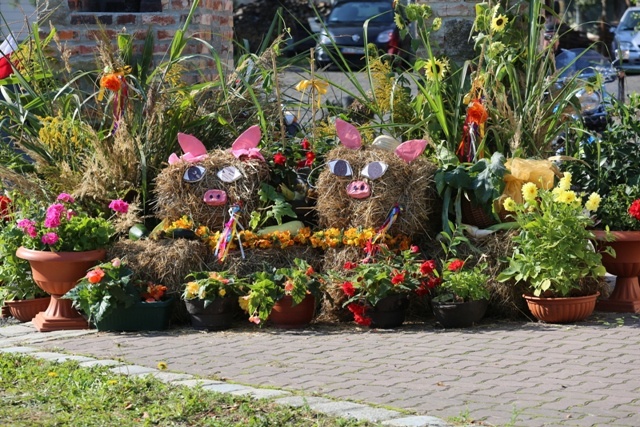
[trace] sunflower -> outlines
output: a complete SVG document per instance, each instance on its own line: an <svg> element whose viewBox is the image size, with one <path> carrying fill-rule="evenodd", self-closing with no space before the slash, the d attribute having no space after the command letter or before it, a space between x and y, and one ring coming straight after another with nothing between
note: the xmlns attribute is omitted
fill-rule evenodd
<svg viewBox="0 0 640 427"><path fill-rule="evenodd" d="M505 15L499 14L492 19L491 26L492 31L497 32L501 32L505 29L507 22L508 24L508 19Z"/></svg>
<svg viewBox="0 0 640 427"><path fill-rule="evenodd" d="M434 81L437 79L442 80L447 73L449 66L448 59L438 59L432 58L427 60L424 67L426 74L428 80Z"/></svg>

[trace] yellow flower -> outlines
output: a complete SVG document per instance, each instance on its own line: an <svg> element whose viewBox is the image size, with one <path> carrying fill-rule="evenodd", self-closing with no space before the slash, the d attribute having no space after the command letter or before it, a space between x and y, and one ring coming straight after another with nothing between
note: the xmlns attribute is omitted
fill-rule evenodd
<svg viewBox="0 0 640 427"><path fill-rule="evenodd" d="M533 201L535 200L538 194L537 187L534 183L528 182L529 183L525 183L522 187L522 193L524 200L528 202Z"/></svg>
<svg viewBox="0 0 640 427"><path fill-rule="evenodd" d="M504 201L503 205L505 210L509 212L514 212L516 209L516 202L510 197L509 197Z"/></svg>
<svg viewBox="0 0 640 427"><path fill-rule="evenodd" d="M572 174L569 172L565 172L563 178L561 178L559 182L558 187L565 191L570 189L572 177Z"/></svg>
<svg viewBox="0 0 640 427"><path fill-rule="evenodd" d="M585 205L585 208L590 211L596 211L599 207L599 205L601 201L601 197L599 194L595 193L591 193Z"/></svg>
<svg viewBox="0 0 640 427"><path fill-rule="evenodd" d="M197 296L200 288L200 285L196 282L188 282L186 286L186 294L187 298L193 298Z"/></svg>
<svg viewBox="0 0 640 427"><path fill-rule="evenodd" d="M437 31L441 28L442 24L442 19L439 17L435 17L432 24L432 31Z"/></svg>
<svg viewBox="0 0 640 427"><path fill-rule="evenodd" d="M222 288L221 288L218 293L220 297L224 297L226 294L226 290Z"/></svg>
<svg viewBox="0 0 640 427"><path fill-rule="evenodd" d="M59 375L55 372L51 371L50 373L49 371L47 375L50 377L56 377Z"/></svg>
<svg viewBox="0 0 640 427"><path fill-rule="evenodd" d="M439 59L431 58L427 60L424 66L425 72L428 80L435 81L436 79L440 80L444 78L449 67L448 59Z"/></svg>
<svg viewBox="0 0 640 427"><path fill-rule="evenodd" d="M249 297L250 296L242 296L238 298L238 302L241 309L246 312L248 311Z"/></svg>
<svg viewBox="0 0 640 427"><path fill-rule="evenodd" d="M166 362L162 361L157 363L157 368L160 370L166 370L168 367Z"/></svg>
<svg viewBox="0 0 640 427"><path fill-rule="evenodd" d="M557 200L558 202L563 203L570 204L576 201L576 196L575 192L571 191L564 191L558 195Z"/></svg>
<svg viewBox="0 0 640 427"><path fill-rule="evenodd" d="M109 385L113 385L117 384L117 380L111 379L113 380L108 380L107 383Z"/></svg>
<svg viewBox="0 0 640 427"><path fill-rule="evenodd" d="M502 32L505 28L507 23L508 23L508 19L505 15L499 14L492 19L491 26L492 31L498 32Z"/></svg>

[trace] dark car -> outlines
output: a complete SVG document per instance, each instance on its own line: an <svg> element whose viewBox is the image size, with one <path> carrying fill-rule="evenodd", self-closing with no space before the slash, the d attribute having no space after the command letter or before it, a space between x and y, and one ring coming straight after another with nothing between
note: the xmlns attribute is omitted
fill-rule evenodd
<svg viewBox="0 0 640 427"><path fill-rule="evenodd" d="M410 55L409 45L411 41L401 39L399 31L394 22L394 14L391 0L344 0L337 2L325 20L319 37L315 56L316 62L320 67L332 64L343 64L342 58L350 65L363 65L365 61L365 45L373 43L379 51L407 59ZM366 22L367 33L365 38L365 26Z"/></svg>

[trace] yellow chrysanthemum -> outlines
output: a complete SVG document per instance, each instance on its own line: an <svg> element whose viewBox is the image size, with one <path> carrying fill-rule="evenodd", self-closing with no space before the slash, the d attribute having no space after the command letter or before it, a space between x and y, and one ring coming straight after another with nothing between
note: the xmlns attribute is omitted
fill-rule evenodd
<svg viewBox="0 0 640 427"><path fill-rule="evenodd" d="M448 59L439 59L431 58L427 60L424 67L427 79L432 81L439 80L443 79L447 72L449 67Z"/></svg>
<svg viewBox="0 0 640 427"><path fill-rule="evenodd" d="M522 187L522 194L525 201L531 201L535 200L538 194L538 190L536 185L534 183L528 182L530 183L525 183Z"/></svg>
<svg viewBox="0 0 640 427"><path fill-rule="evenodd" d="M222 288L221 288L218 293L220 297L224 297L226 294L226 290Z"/></svg>
<svg viewBox="0 0 640 427"><path fill-rule="evenodd" d="M596 211L599 207L601 201L601 197L599 194L595 193L591 193L585 205L585 208L590 211Z"/></svg>
<svg viewBox="0 0 640 427"><path fill-rule="evenodd" d="M558 195L557 200L558 202L563 203L570 204L575 202L576 200L576 196L575 192L571 191L564 191Z"/></svg>
<svg viewBox="0 0 640 427"><path fill-rule="evenodd" d="M565 191L570 189L572 177L571 173L567 172L565 172L563 178L561 178L558 184L558 187Z"/></svg>
<svg viewBox="0 0 640 427"><path fill-rule="evenodd" d="M516 209L516 202L510 197L509 197L504 201L503 205L505 210L509 212L514 212Z"/></svg>
<svg viewBox="0 0 640 427"><path fill-rule="evenodd" d="M492 19L491 26L491 30L495 32L503 32L508 22L508 18L505 16L501 14L499 14Z"/></svg>

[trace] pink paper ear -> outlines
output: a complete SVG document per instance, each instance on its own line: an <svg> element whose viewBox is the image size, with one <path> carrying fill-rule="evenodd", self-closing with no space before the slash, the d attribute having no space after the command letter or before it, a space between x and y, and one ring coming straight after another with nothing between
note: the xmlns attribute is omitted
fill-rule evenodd
<svg viewBox="0 0 640 427"><path fill-rule="evenodd" d="M341 119L336 119L336 130L338 137L343 145L348 148L355 150L361 148L362 144L361 136L357 128L351 124Z"/></svg>
<svg viewBox="0 0 640 427"><path fill-rule="evenodd" d="M395 154L406 162L410 163L423 153L429 141L425 140L411 140L403 143L398 146L395 150Z"/></svg>
<svg viewBox="0 0 640 427"><path fill-rule="evenodd" d="M201 156L206 156L207 152L206 148L202 142L194 136L187 134L182 133L178 133L178 141L183 151L187 157L194 158L198 158Z"/></svg>
<svg viewBox="0 0 640 427"><path fill-rule="evenodd" d="M244 156L251 159L257 159L262 161L266 161L257 147L261 139L261 131L259 125L254 125L242 133L234 142L230 150L235 157L239 159Z"/></svg>
<svg viewBox="0 0 640 427"><path fill-rule="evenodd" d="M176 163L180 161L180 158L174 153L172 153L169 158L168 161L169 164L171 165Z"/></svg>

